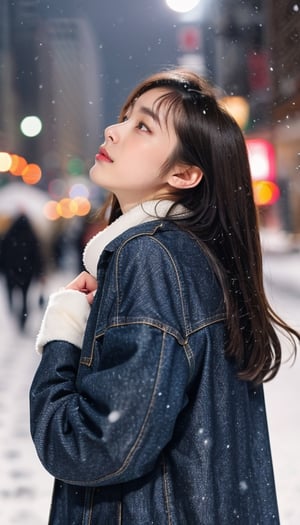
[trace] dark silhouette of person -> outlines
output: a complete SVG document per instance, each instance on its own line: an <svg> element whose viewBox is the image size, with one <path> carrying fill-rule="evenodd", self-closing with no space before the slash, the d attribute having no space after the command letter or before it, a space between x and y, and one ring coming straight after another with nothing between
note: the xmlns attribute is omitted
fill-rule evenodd
<svg viewBox="0 0 300 525"><path fill-rule="evenodd" d="M28 314L28 292L31 282L35 279L41 279L43 275L44 267L39 240L32 226L30 221L26 215L20 214L13 222L2 238L0 253L0 267L4 275L8 298L9 305L12 311L14 311L14 294L18 289L21 293L21 308L16 311L20 329L24 330L25 325Z"/></svg>

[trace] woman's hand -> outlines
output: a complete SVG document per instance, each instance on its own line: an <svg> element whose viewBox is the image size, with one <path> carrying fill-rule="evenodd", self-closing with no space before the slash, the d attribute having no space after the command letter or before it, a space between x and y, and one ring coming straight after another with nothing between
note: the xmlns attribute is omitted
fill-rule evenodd
<svg viewBox="0 0 300 525"><path fill-rule="evenodd" d="M83 271L73 280L68 284L65 288L79 291L86 294L89 304L92 304L94 297L94 293L97 288L97 282L95 278L87 272Z"/></svg>

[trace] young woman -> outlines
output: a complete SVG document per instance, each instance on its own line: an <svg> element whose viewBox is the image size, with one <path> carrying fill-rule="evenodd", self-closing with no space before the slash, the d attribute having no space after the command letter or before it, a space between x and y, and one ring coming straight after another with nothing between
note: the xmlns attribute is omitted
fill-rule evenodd
<svg viewBox="0 0 300 525"><path fill-rule="evenodd" d="M119 123L108 127L90 174L92 181L111 192L109 226L90 240L84 251L85 271L64 289L51 295L37 340L37 347L42 357L31 388L31 425L33 439L39 456L46 469L56 478L50 520L53 525L233 525L274 525L279 523L265 410L262 382L275 376L281 364L281 350L276 327L286 332L296 352L296 341L300 336L273 312L264 294L260 242L245 143L239 127L218 103L212 89L203 79L184 69L157 73L145 81L131 93L122 110Z"/></svg>

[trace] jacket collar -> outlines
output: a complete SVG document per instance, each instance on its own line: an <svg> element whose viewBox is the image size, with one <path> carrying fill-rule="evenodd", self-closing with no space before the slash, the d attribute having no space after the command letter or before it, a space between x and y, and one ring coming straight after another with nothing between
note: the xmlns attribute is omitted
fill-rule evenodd
<svg viewBox="0 0 300 525"><path fill-rule="evenodd" d="M117 219L103 230L90 239L85 248L83 254L83 263L87 271L96 278L97 272L97 267L100 255L109 243L129 229L152 221L156 221L166 216L174 202L170 200L154 200L145 202L131 209ZM187 211L182 206L178 205L172 212L172 215L182 216Z"/></svg>

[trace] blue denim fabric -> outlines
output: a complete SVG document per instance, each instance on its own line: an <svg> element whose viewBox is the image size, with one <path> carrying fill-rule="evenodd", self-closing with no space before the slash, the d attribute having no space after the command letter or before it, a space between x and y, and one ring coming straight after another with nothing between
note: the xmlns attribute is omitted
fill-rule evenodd
<svg viewBox="0 0 300 525"><path fill-rule="evenodd" d="M222 293L206 257L195 239L167 221L154 221L128 230L109 244L100 259L98 267L98 288L88 321L82 351L65 341L54 341L47 344L31 388L31 427L33 439L40 459L47 470L56 478L50 518L50 525L234 525L279 525L266 417L262 387L256 388L237 379L234 364L224 357L225 319Z"/></svg>

